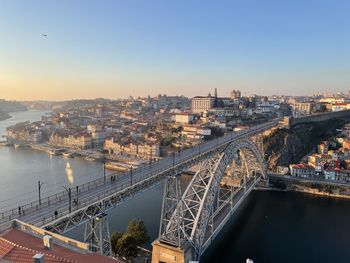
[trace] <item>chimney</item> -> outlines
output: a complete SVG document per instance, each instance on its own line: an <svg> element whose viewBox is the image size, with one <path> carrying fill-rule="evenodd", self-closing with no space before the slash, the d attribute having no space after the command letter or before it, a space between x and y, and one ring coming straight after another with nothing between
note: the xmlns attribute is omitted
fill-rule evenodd
<svg viewBox="0 0 350 263"><path fill-rule="evenodd" d="M43 236L43 239L44 247L48 249L48 250L52 250L52 236L48 235L44 235L46 236Z"/></svg>
<svg viewBox="0 0 350 263"><path fill-rule="evenodd" d="M42 254L37 254L33 256L32 259L32 263L44 263L44 255Z"/></svg>

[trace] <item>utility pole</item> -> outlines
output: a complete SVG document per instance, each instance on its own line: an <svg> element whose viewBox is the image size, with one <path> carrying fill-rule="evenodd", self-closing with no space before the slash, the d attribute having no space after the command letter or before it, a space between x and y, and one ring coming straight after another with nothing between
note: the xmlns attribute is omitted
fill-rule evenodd
<svg viewBox="0 0 350 263"><path fill-rule="evenodd" d="M44 183L42 181L41 183L39 179L38 183L38 187L39 199L39 207L41 204L41 188Z"/></svg>
<svg viewBox="0 0 350 263"><path fill-rule="evenodd" d="M60 186L62 187L67 191L69 199L69 213L71 213L71 190L70 186L68 189L64 186Z"/></svg>

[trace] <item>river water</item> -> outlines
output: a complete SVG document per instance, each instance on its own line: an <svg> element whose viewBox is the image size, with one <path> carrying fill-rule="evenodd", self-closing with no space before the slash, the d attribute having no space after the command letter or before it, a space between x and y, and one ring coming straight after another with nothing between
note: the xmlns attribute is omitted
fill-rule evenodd
<svg viewBox="0 0 350 263"><path fill-rule="evenodd" d="M248 198L208 249L201 259L204 263L219 262L245 262L245 258L252 258L256 262L322 262L350 262L349 238L350 234L350 201L317 197L299 193L263 191L253 191ZM72 166L74 178L74 185L103 176L102 164L76 158L72 159L66 159L61 156L49 157L46 153L29 149L14 149L10 147L0 147L0 211L19 203L37 198L37 180L45 182L42 189L44 194L62 190L68 183L64 169L68 161ZM110 231L123 231L130 219L143 219L146 225L152 242L157 236L158 232L163 190L164 185L160 184L122 204L109 212L109 223ZM20 121L31 120L38 120L44 112L40 111L31 111L11 114L13 118L0 122L0 134L4 133L6 127ZM66 235L82 240L84 227L79 227ZM182 182L188 182L190 178L182 178Z"/></svg>

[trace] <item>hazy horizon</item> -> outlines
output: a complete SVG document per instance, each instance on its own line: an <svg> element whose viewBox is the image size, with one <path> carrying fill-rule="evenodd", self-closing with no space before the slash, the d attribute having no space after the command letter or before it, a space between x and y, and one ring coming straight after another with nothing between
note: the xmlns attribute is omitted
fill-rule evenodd
<svg viewBox="0 0 350 263"><path fill-rule="evenodd" d="M348 92L350 88L350 35L346 33L350 27L349 9L350 2L343 0L329 2L309 1L219 1L146 1L142 0L130 2L124 1L26 1L1 1L0 16L0 98L14 100L63 100L104 97L112 99L162 94L188 96L205 95L217 88L220 96L228 96L231 90L240 89L243 95L249 94L270 95L309 95L319 92Z"/></svg>

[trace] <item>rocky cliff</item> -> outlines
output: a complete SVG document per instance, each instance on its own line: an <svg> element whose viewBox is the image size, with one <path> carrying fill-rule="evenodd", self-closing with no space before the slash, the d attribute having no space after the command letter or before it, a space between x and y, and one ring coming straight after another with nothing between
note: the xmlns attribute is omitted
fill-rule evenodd
<svg viewBox="0 0 350 263"><path fill-rule="evenodd" d="M268 162L268 166L269 170L276 171L276 167L280 165L286 166L292 163L297 163L318 144L322 141L327 139L335 135L336 129L344 125L344 121L335 119L329 121L306 124L301 124L288 129L283 128L277 130L268 136L264 138L264 147Z"/></svg>

